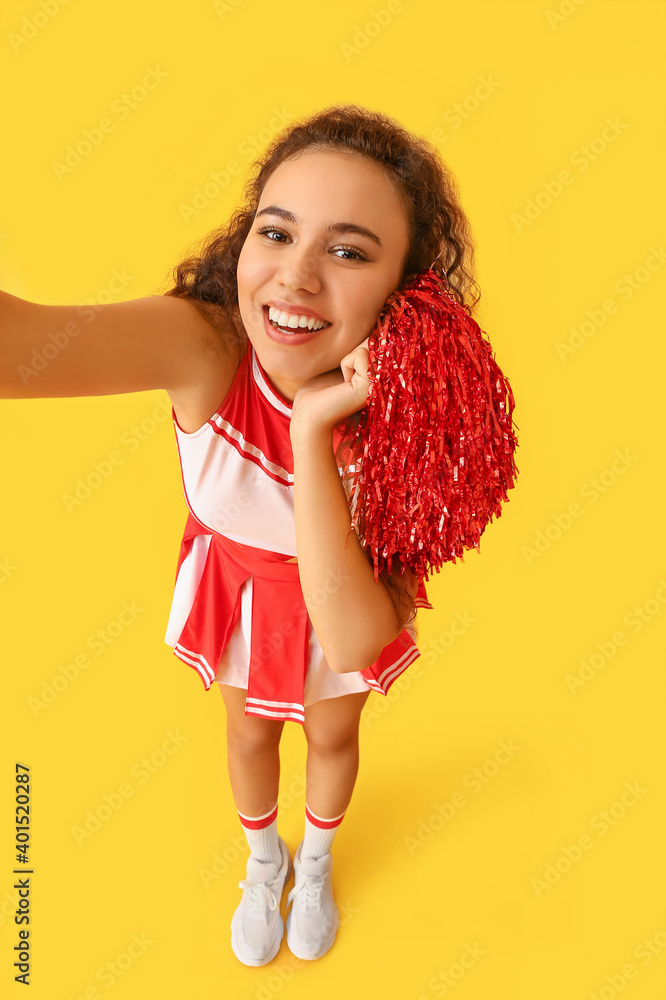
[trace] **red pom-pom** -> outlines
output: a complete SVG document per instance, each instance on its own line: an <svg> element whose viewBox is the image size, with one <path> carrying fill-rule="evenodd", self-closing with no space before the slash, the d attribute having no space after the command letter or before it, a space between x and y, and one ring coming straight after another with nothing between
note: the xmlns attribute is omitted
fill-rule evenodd
<svg viewBox="0 0 666 1000"><path fill-rule="evenodd" d="M462 556L464 549L479 548L479 539L491 517L501 515L501 503L515 483L514 451L517 445L512 418L514 399L509 382L495 362L491 346L465 307L460 305L437 272L429 268L390 295L368 340L370 392L358 425L356 442L349 442L348 457L353 458L351 488L346 487L352 514L352 523L366 552L373 558L375 581L385 567L391 574L394 555L399 559L401 574L407 565L419 577L427 580L429 571ZM345 420L335 430L343 438L350 426Z"/></svg>

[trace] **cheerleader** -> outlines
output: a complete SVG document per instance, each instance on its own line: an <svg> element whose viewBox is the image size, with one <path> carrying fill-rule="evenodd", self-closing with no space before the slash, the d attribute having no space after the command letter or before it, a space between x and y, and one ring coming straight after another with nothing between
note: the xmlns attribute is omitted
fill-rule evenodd
<svg viewBox="0 0 666 1000"><path fill-rule="evenodd" d="M414 622L417 607L431 608L421 574L382 572L378 580L360 539L350 527L349 465L341 459L343 422L365 408L370 389L368 338L389 295L437 258L458 303L471 308L473 245L453 180L434 147L385 115L352 105L331 107L287 127L256 162L240 209L173 270L166 293L99 307L86 327L80 307L39 305L0 292L3 324L0 394L6 398L104 395L164 388L169 394L188 517L176 562L174 597L164 639L207 689L218 686L226 709L228 768L234 803L251 852L231 926L232 951L244 965L263 966L277 955L285 929L279 905L293 866L289 849L278 833L279 744L285 721L303 725L307 744L304 832L293 858L294 883L287 897L286 944L297 958L318 959L333 945L339 921L331 887L332 844L349 806L359 767L358 732L361 714L371 690L383 695L418 656ZM68 348L34 377L26 375L26 361L54 330L70 330Z"/></svg>

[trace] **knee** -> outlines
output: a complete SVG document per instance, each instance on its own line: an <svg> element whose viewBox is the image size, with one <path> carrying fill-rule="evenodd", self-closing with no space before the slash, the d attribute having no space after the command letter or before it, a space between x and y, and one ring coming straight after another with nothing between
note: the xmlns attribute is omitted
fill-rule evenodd
<svg viewBox="0 0 666 1000"><path fill-rule="evenodd" d="M347 730L322 730L318 728L315 732L306 729L305 735L309 750L321 756L358 752L358 729Z"/></svg>
<svg viewBox="0 0 666 1000"><path fill-rule="evenodd" d="M227 732L228 749L235 754L249 757L257 756L278 748L284 723L270 720L260 720L253 718L234 726L228 727Z"/></svg>

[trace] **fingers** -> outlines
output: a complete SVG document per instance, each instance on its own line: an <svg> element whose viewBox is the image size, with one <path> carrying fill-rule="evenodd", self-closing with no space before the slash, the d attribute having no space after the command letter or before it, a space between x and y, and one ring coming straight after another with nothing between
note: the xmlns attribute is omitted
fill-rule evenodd
<svg viewBox="0 0 666 1000"><path fill-rule="evenodd" d="M362 362L366 368L369 360L369 347L368 349L369 337L365 341L344 357L341 362L341 367L346 367L351 368L357 364L357 358L359 361L362 357ZM360 354L361 350L367 352L368 358Z"/></svg>
<svg viewBox="0 0 666 1000"><path fill-rule="evenodd" d="M355 360L353 355L348 355L342 359L341 366L345 382L350 381L355 373Z"/></svg>
<svg viewBox="0 0 666 1000"><path fill-rule="evenodd" d="M342 359L341 366L345 382L352 380L356 374L366 377L367 375L369 356L368 351L361 345ZM365 356L361 352L366 350Z"/></svg>

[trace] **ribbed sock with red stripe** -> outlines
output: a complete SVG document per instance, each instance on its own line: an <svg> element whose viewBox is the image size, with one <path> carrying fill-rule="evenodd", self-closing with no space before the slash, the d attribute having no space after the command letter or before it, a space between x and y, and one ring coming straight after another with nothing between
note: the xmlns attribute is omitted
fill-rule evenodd
<svg viewBox="0 0 666 1000"><path fill-rule="evenodd" d="M280 866L282 859L279 846L277 828L277 819L278 807L276 802L275 807L263 815L254 817L247 816L237 811L250 849L251 855L260 861L265 862L273 861Z"/></svg>
<svg viewBox="0 0 666 1000"><path fill-rule="evenodd" d="M301 853L301 857L317 858L329 853L335 836L346 811L336 817L330 818L323 818L313 813L306 804L305 809L305 833Z"/></svg>

